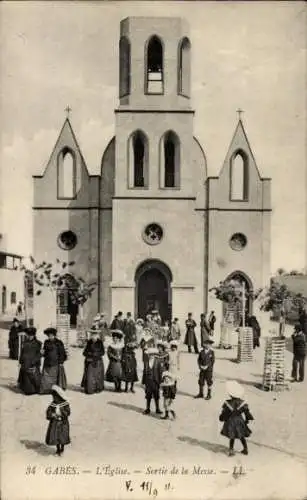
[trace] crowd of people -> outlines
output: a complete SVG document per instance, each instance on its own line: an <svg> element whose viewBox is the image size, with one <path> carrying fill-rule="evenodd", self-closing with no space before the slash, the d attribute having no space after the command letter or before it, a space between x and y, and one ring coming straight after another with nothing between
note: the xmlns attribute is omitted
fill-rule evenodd
<svg viewBox="0 0 307 500"><path fill-rule="evenodd" d="M182 333L178 318L174 318L172 322L162 322L158 311L153 311L144 319L133 320L131 313L127 313L126 318L120 310L108 326L104 314L99 314L95 317L83 349L84 367L81 386L86 394L100 393L105 389L105 382L114 384L114 392L135 392L134 384L139 380L138 373L142 373L141 383L144 387L146 405L143 412L145 416L152 412L151 404L153 400L155 413L165 420L176 417L174 402L176 398L180 369L180 354L179 345L182 341ZM49 421L46 443L57 447L57 454L62 455L64 446L70 442L68 417L70 413L70 407L66 395L67 382L64 366L67 356L63 343L57 336L57 329L48 327L44 332L47 338L43 344L36 337L36 329L32 327L24 328L15 317L9 335L9 355L11 359L19 360L20 367L18 381L19 387L24 394L51 394L54 400L48 407L46 416ZM195 398L211 399L212 393L215 353L212 346L216 319L213 310L209 315L201 314L199 323L201 348L199 348L195 331L197 324L190 312L185 322L185 335L183 341L190 353L194 347L199 371L198 382L199 390ZM229 456L233 455L235 438L241 440L244 454L248 453L246 439L251 432L247 424L253 418L243 398L243 388L233 383L228 391L231 398L224 403L220 417L223 424L222 435L229 437ZM300 325L296 323L293 336L293 356L292 377L293 381L303 381L306 352L306 337ZM255 329L254 340L254 347L259 346L260 328L256 317L250 317L250 326ZM136 349L141 349L142 370L138 371ZM104 357L106 353L108 360L108 365L105 372ZM163 412L160 406L161 394L163 398ZM207 385L207 395L203 394Z"/></svg>

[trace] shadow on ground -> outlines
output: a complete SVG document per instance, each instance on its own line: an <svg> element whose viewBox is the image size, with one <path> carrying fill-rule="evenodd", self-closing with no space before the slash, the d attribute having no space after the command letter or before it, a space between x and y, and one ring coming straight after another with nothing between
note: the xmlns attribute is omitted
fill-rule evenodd
<svg viewBox="0 0 307 500"><path fill-rule="evenodd" d="M229 449L225 446L216 443L212 443L207 441L195 439L188 436L178 436L178 440L182 442L184 442L188 444L201 447L211 452L216 453L220 453L227 454Z"/></svg>
<svg viewBox="0 0 307 500"><path fill-rule="evenodd" d="M6 384L0 384L1 389L2 388L10 391L17 394L21 394L22 392L16 385L16 383L14 386L14 383L10 383Z"/></svg>
<svg viewBox="0 0 307 500"><path fill-rule="evenodd" d="M54 455L55 451L50 447L41 442L28 440L20 440L20 443L24 445L25 447L26 448L34 451L38 454L42 456L47 456Z"/></svg>
<svg viewBox="0 0 307 500"><path fill-rule="evenodd" d="M134 405L129 404L125 403L119 403L111 401L109 401L108 404L115 407L120 408L124 410L133 411L142 415L145 408L141 408ZM152 412L148 415L144 415L144 418L149 417L154 418L160 420L162 415L158 415L154 412L156 411L150 411Z"/></svg>

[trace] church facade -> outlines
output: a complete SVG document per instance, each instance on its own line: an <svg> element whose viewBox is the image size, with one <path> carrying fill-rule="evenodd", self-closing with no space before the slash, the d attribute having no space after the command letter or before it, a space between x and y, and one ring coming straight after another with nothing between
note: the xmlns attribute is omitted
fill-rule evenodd
<svg viewBox="0 0 307 500"><path fill-rule="evenodd" d="M212 309L220 309L209 290L221 281L233 276L245 282L248 289L256 289L266 284L270 271L270 256L271 180L260 176L241 118L238 123L218 177L208 177L205 152L193 133L194 111L191 106L191 45L186 22L178 18L129 17L121 21L119 43L119 105L115 112L115 134L102 154L101 175L90 175L69 119L66 119L43 175L34 177L34 257L38 262L75 261L74 272L89 282L95 281L98 286L84 308L89 321L99 311L104 311L109 320L119 310L130 311L137 317L143 317L152 309L158 309L163 319L177 316L183 320L190 310L195 316ZM55 303L47 291L34 299L34 322L42 327L55 321ZM78 312L72 304L68 305L72 325Z"/></svg>

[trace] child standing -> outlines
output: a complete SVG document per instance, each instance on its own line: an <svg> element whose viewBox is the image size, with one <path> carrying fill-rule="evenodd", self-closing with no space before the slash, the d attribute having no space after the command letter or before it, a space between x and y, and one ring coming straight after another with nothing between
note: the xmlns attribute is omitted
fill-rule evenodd
<svg viewBox="0 0 307 500"><path fill-rule="evenodd" d="M175 399L176 395L176 381L172 374L168 371L162 373L162 381L161 386L163 390L163 394L164 404L165 415L160 418L165 420L169 418L169 412L175 420L176 416L175 411L171 408L172 404Z"/></svg>
<svg viewBox="0 0 307 500"><path fill-rule="evenodd" d="M251 431L248 426L249 421L254 419L249 410L247 403L242 398L244 394L244 390L242 386L235 381L228 381L226 384L228 394L230 395L230 399L226 400L223 405L219 420L224 423L221 432L222 435L229 438L229 456L233 456L235 454L234 449L234 445L235 439L239 439L243 446L242 454L248 455L248 450L246 438L251 435ZM243 417L244 414L245 420Z"/></svg>
<svg viewBox="0 0 307 500"><path fill-rule="evenodd" d="M175 386L177 386L177 380L179 375L180 365L180 353L178 349L178 343L175 339L170 342L170 350L168 354L169 358L169 367L168 369L170 373L171 373L175 380Z"/></svg>
<svg viewBox="0 0 307 500"><path fill-rule="evenodd" d="M46 416L47 420L49 420L49 424L46 436L46 444L52 446L56 446L56 455L61 456L64 451L64 446L70 443L69 426L68 418L70 415L70 406L66 398L65 391L56 385L53 385L51 393L53 400L47 409Z"/></svg>
<svg viewBox="0 0 307 500"><path fill-rule="evenodd" d="M160 361L158 357L158 349L154 348L149 348L147 352L147 356L144 361L144 370L142 382L145 386L145 390L146 408L143 414L148 415L150 414L150 410L151 400L154 399L156 407L156 414L162 415L162 412L159 407L160 390L160 386L162 379L162 374L163 370Z"/></svg>
<svg viewBox="0 0 307 500"><path fill-rule="evenodd" d="M213 382L213 369L215 361L215 354L211 346L213 343L213 341L207 338L204 343L203 348L200 352L198 358L198 366L200 371L199 376L198 385L199 383L199 393L195 398L204 398L204 386L207 382L208 389L207 393L206 400L210 400Z"/></svg>

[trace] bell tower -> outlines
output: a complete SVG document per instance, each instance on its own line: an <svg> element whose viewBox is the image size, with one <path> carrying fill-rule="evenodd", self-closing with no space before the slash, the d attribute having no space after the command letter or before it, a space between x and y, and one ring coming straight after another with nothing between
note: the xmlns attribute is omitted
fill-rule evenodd
<svg viewBox="0 0 307 500"><path fill-rule="evenodd" d="M147 108L151 109L163 106L164 109L190 109L191 65L191 46L188 34L188 27L182 19L176 18L165 18L131 17L123 20L120 26L119 57L119 89L120 107Z"/></svg>
<svg viewBox="0 0 307 500"><path fill-rule="evenodd" d="M136 197L164 197L193 196L193 177L191 167L191 155L193 136L193 111L191 107L191 47L187 24L181 18L151 17L131 17L121 20L119 42L119 106L116 110L115 196Z"/></svg>

